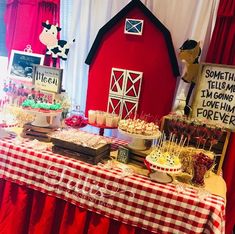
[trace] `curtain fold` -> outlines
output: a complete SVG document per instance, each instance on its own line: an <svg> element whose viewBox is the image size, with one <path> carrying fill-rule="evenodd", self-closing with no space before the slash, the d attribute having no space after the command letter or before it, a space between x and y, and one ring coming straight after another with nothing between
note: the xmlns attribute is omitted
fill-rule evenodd
<svg viewBox="0 0 235 234"><path fill-rule="evenodd" d="M62 200L28 188L0 179L0 234L11 234L15 233L20 234L84 234L95 234L99 233L106 234L135 234L150 234L151 232L112 220L101 215L91 212Z"/></svg>
<svg viewBox="0 0 235 234"><path fill-rule="evenodd" d="M209 49L207 55L207 61L210 62L222 64L228 64L232 65L235 64L235 17L230 17L218 16L218 17L214 30Z"/></svg>
<svg viewBox="0 0 235 234"><path fill-rule="evenodd" d="M220 3L216 22L211 41L207 55L206 61L212 63L224 64L229 65L235 65L235 1L231 0L221 0ZM235 180L235 133L232 133L230 139L225 158L223 166L223 173L227 186L227 194L226 217L226 233L231 234L235 223L235 192L234 188Z"/></svg>
<svg viewBox="0 0 235 234"><path fill-rule="evenodd" d="M222 16L227 17L233 17L235 13L235 1L229 0L220 0L220 5L218 11L218 17Z"/></svg>
<svg viewBox="0 0 235 234"><path fill-rule="evenodd" d="M6 35L6 46L9 54L12 49L20 50L23 51L26 47L26 45L31 45L33 52L36 53L45 54L46 48L39 40L39 35L42 30L41 23L47 20L51 23L55 24L58 23L59 25L60 7L60 0L51 0L47 1L39 0L7 0L7 5L5 13Z"/></svg>

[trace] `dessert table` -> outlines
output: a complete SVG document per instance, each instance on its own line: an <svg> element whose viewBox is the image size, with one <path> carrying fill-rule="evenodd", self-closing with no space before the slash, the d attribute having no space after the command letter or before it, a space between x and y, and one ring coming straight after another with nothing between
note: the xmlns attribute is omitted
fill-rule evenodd
<svg viewBox="0 0 235 234"><path fill-rule="evenodd" d="M225 195L226 187L222 178L215 175L214 181L216 189L223 190L216 195L187 186L183 186L177 183L161 184L152 181L144 175L135 174L127 175L119 168L107 168L102 165L91 165L75 159L52 153L50 149L37 149L27 144L27 140L22 142L14 138L0 139L0 230L6 230L2 233L25 233L135 233L219 233L224 233L225 221ZM113 151L119 146L127 143L114 138L110 138ZM52 210L58 220L45 216L45 209L51 214ZM24 219L21 224L18 219L18 214ZM17 215L8 208L18 211ZM57 200L57 206L51 205ZM9 232L7 226L12 225ZM25 208L30 206L30 209Z"/></svg>

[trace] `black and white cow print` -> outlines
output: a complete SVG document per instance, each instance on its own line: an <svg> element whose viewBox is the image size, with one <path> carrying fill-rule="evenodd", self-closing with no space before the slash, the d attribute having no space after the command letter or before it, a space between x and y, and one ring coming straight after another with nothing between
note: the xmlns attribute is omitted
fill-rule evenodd
<svg viewBox="0 0 235 234"><path fill-rule="evenodd" d="M75 39L70 43L64 40L58 40L57 37L58 33L61 29L57 24L55 25L49 24L49 23L48 19L47 21L42 23L43 29L43 30L39 36L39 39L42 43L43 44L47 46L47 48L46 55L51 56L52 56L53 59L60 58L64 60L67 60L69 49L73 41L74 43Z"/></svg>

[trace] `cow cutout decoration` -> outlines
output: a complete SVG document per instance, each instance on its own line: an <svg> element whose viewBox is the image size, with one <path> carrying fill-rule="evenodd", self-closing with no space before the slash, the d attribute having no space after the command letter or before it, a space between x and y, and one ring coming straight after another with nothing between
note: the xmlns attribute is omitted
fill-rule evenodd
<svg viewBox="0 0 235 234"><path fill-rule="evenodd" d="M40 35L39 34L39 39L41 43L47 46L46 55L47 56L51 56L53 60L53 67L56 67L56 64L57 58L61 58L63 60L67 60L69 49L72 43L75 42L75 39L70 43L64 40L57 40L58 32L62 30L60 29L62 28L58 27L58 24L54 25L49 23L48 19L47 21L42 23L43 29Z"/></svg>

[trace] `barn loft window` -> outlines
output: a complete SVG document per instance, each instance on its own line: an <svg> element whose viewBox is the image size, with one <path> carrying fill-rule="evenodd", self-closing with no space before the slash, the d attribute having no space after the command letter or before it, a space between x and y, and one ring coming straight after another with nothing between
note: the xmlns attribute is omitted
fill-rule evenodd
<svg viewBox="0 0 235 234"><path fill-rule="evenodd" d="M143 29L143 25L144 21L139 19L129 19L127 18L125 22L125 31L123 31L127 34L142 35Z"/></svg>

